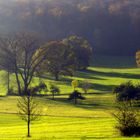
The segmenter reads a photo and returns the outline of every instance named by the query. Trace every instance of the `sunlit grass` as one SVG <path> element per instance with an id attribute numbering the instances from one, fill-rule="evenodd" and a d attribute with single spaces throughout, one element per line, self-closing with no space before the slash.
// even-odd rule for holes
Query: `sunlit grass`
<path id="1" fill-rule="evenodd" d="M 105 68 L 89 67 L 86 71 L 76 72 L 73 77 L 65 76 L 66 77 L 61 76 L 60 79 L 60 81 L 55 81 L 53 76 L 47 75 L 46 78 L 42 78 L 42 81 L 46 83 L 49 89 L 50 82 L 51 83 L 55 84 L 60 88 L 61 94 L 64 94 L 71 93 L 73 90 L 71 86 L 71 81 L 74 79 L 78 80 L 79 82 L 80 83 L 85 80 L 89 81 L 91 83 L 91 87 L 89 91 L 90 92 L 111 92 L 114 87 L 114 86 L 119 85 L 119 84 L 130 80 L 136 84 L 140 83 L 139 82 L 140 76 L 140 69 L 136 68 L 118 69 Z M 1 78 L 1 85 L 0 83 L 1 92 L 0 90 L 1 95 L 4 95 L 6 92 L 6 87 L 5 80 L 7 80 L 3 78 L 3 79 Z M 11 84 L 15 89 L 16 87 L 16 83 L 14 77 L 14 75 L 12 75 L 11 78 Z M 32 87 L 33 86 L 37 85 L 40 81 L 37 77 L 35 77 L 32 83 Z M 4 74 L 4 72 L 1 71 L 0 73 L 0 77 L 4 77 L 3 76 Z M 79 90 L 81 90 L 80 87 Z"/>
<path id="2" fill-rule="evenodd" d="M 115 112 L 115 95 L 111 93 L 114 86 L 127 81 L 132 80 L 135 84 L 139 83 L 140 75 L 140 69 L 135 68 L 123 69 L 97 68 L 89 67 L 88 70 L 80 72 L 76 72 L 73 77 L 61 77 L 59 81 L 54 81 L 52 75 L 47 77 L 42 80 L 49 86 L 50 83 L 53 83 L 60 87 L 61 94 L 66 94 L 72 92 L 71 81 L 76 78 L 79 82 L 79 83 L 84 80 L 88 80 L 91 84 L 90 92 L 94 94 L 83 95 L 86 96 L 86 100 L 82 101 L 78 101 L 79 105 L 75 105 L 71 102 L 67 100 L 68 95 L 56 96 L 54 102 L 51 96 L 36 97 L 36 101 L 38 101 L 40 105 L 41 111 L 43 116 L 38 121 L 34 122 L 31 126 L 31 140 L 53 140 L 57 139 L 68 140 L 92 140 L 96 139 L 111 140 L 136 140 L 140 138 L 129 138 L 121 137 L 119 133 L 115 129 L 116 120 L 112 117 L 111 113 Z M 4 97 L 0 97 L 0 139 L 9 140 L 27 140 L 26 136 L 27 130 L 25 122 L 21 120 L 17 114 L 17 96 L 6 96 Z M 3 79 L 4 72 L 1 71 L 0 74 L 1 79 L 0 90 L 1 95 L 5 95 L 6 91 L 6 85 Z M 36 76 L 33 81 L 32 86 L 39 84 L 39 80 Z M 11 75 L 11 81 L 12 85 L 15 85 L 14 75 Z"/>
<path id="3" fill-rule="evenodd" d="M 86 95 L 86 101 L 79 101 L 79 105 L 75 105 L 71 102 L 67 101 L 67 96 L 58 96 L 54 101 L 49 99 L 46 97 L 36 97 L 36 99 L 39 103 L 42 111 L 42 117 L 31 125 L 31 140 L 53 140 L 57 139 L 70 140 L 75 140 L 96 139 L 115 140 L 113 139 L 119 140 L 140 139 L 140 138 L 129 138 L 121 137 L 117 131 L 116 132 L 115 126 L 116 120 L 112 117 L 111 113 L 115 112 L 115 96 L 110 93 L 106 94 L 98 94 Z M 0 139 L 14 140 L 18 140 L 27 139 L 26 136 L 27 130 L 25 121 L 22 121 L 16 113 L 17 109 L 16 105 L 18 97 L 0 97 L 0 135 Z"/>

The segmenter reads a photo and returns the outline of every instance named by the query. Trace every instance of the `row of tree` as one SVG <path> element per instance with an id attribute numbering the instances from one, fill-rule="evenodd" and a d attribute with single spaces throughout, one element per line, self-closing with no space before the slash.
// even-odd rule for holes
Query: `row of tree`
<path id="1" fill-rule="evenodd" d="M 14 35 L 16 36 L 0 38 L 0 68 L 7 71 L 9 76 L 11 74 L 9 73 L 14 73 L 16 78 L 18 89 L 18 93 L 21 95 L 27 92 L 27 90 L 31 83 L 34 76 L 39 76 L 43 73 L 49 72 L 51 74 L 55 77 L 55 80 L 59 80 L 59 75 L 68 75 L 72 76 L 75 71 L 78 70 L 85 69 L 89 66 L 90 58 L 92 54 L 92 49 L 88 41 L 80 37 L 75 36 L 71 36 L 67 38 L 60 41 L 51 41 L 47 43 L 43 43 L 46 45 L 42 45 L 42 43 L 35 35 L 27 33 L 22 33 L 18 34 Z"/>
<path id="2" fill-rule="evenodd" d="M 86 69 L 89 65 L 90 60 L 92 53 L 92 49 L 90 45 L 87 40 L 84 39 L 76 36 L 71 36 L 67 38 L 60 41 L 53 41 L 49 42 L 42 46 L 39 50 L 41 52 L 43 52 L 43 54 L 47 54 L 45 57 L 45 62 L 44 60 L 41 66 L 43 71 L 44 70 L 47 71 L 52 74 L 55 78 L 55 80 L 59 80 L 59 75 L 66 75 L 73 76 L 73 74 L 75 71 L 76 70 L 81 70 Z M 39 54 L 40 56 L 40 53 Z"/>

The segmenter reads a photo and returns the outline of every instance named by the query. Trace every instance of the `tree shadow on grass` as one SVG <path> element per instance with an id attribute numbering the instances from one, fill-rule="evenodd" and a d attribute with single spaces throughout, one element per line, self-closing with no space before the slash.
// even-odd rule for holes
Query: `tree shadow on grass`
<path id="1" fill-rule="evenodd" d="M 101 80 L 105 80 L 107 79 L 95 76 L 95 74 L 91 73 L 86 70 L 82 71 L 80 71 L 76 74 L 76 78 L 77 77 L 88 79 Z"/>
<path id="2" fill-rule="evenodd" d="M 94 137 L 90 136 L 92 137 L 88 136 L 84 136 L 86 137 L 81 137 L 81 139 L 79 140 L 88 140 L 92 139 L 90 140 L 100 139 L 101 140 L 106 139 L 110 139 L 110 137 L 103 137 L 105 136 L 101 137 L 103 136 L 99 137 Z"/>
<path id="3" fill-rule="evenodd" d="M 95 83 L 92 85 L 92 89 L 104 92 L 112 92 L 112 91 L 116 85 L 103 85 Z"/>
<path id="4" fill-rule="evenodd" d="M 78 100 L 78 104 L 74 104 L 74 102 L 73 101 L 69 101 L 68 99 L 68 95 L 67 97 L 63 98 L 65 97 L 58 97 L 60 98 L 56 97 L 54 98 L 56 99 L 52 100 L 50 97 L 50 101 L 51 99 L 52 101 L 64 103 L 71 106 L 78 108 L 82 108 L 88 110 L 103 109 L 107 109 L 111 107 L 111 106 L 108 105 L 103 103 L 103 102 L 94 101 L 93 99 L 93 102 L 89 101 L 88 103 L 88 98 L 84 100 Z"/>
<path id="5" fill-rule="evenodd" d="M 78 103 L 80 104 L 75 105 L 75 107 L 82 108 L 88 110 L 102 109 L 106 109 L 110 107 L 111 106 L 108 106 L 104 104 L 99 103 L 95 103 L 89 104 L 91 103 L 88 104 L 80 102 Z M 94 102 L 94 101 L 93 100 L 93 102 Z"/>
<path id="6" fill-rule="evenodd" d="M 112 77 L 116 77 L 130 79 L 140 79 L 140 75 L 136 74 L 124 73 L 110 72 L 102 72 L 94 70 L 84 70 L 84 72 L 89 73 L 95 75 L 105 76 Z"/>
<path id="7" fill-rule="evenodd" d="M 5 99 L 6 95 L 0 95 L 0 100 L 1 100 Z"/>

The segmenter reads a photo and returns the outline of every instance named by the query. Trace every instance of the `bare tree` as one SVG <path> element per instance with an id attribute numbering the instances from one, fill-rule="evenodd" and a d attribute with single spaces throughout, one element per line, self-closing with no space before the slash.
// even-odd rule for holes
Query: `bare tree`
<path id="1" fill-rule="evenodd" d="M 9 93 L 10 83 L 10 72 L 11 74 L 14 70 L 13 63 L 14 65 L 13 60 L 13 52 L 12 54 L 11 50 L 12 52 L 11 47 L 13 40 L 8 38 L 9 37 L 4 37 L 6 38 L 0 38 L 0 68 L 1 70 L 5 70 L 7 72 L 7 76 L 5 78 L 7 81 L 7 90 Z"/>
<path id="2" fill-rule="evenodd" d="M 18 87 L 18 92 L 21 96 L 22 93 L 27 93 L 28 88 L 33 78 L 34 74 L 43 60 L 43 56 L 37 54 L 37 51 L 40 45 L 38 40 L 37 37 L 32 34 L 22 33 L 20 34 L 18 34 L 13 37 L 9 37 L 3 38 L 0 39 L 0 59 L 1 59 L 0 63 L 0 67 L 5 70 L 8 71 L 14 72 L 15 74 Z M 23 92 L 22 89 L 22 85 L 23 87 Z"/>
<path id="3" fill-rule="evenodd" d="M 86 94 L 91 87 L 91 83 L 90 85 L 89 81 L 85 80 L 86 81 L 82 81 L 81 86 L 81 87 L 84 92 L 84 94 L 85 92 Z"/>
<path id="4" fill-rule="evenodd" d="M 28 95 L 26 95 L 19 97 L 18 101 L 17 106 L 19 110 L 18 113 L 19 115 L 22 119 L 23 120 L 27 122 L 27 137 L 28 137 L 32 136 L 30 134 L 30 126 L 31 122 L 32 122 L 38 119 L 40 115 L 40 110 L 38 104 L 35 100 L 33 96 L 32 97 L 31 93 L 32 95 L 31 90 L 28 90 Z"/>

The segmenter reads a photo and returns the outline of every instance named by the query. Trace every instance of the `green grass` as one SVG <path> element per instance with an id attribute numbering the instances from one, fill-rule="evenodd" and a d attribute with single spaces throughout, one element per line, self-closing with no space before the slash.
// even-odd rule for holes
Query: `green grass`
<path id="1" fill-rule="evenodd" d="M 134 138 L 121 137 L 115 128 L 116 120 L 112 117 L 111 113 L 115 112 L 115 96 L 111 92 L 114 86 L 118 85 L 123 82 L 131 80 L 136 84 L 139 83 L 140 75 L 140 69 L 134 68 L 122 68 L 116 69 L 96 67 L 89 67 L 86 71 L 76 72 L 73 77 L 61 77 L 59 81 L 54 81 L 52 76 L 46 74 L 43 80 L 47 84 L 52 83 L 56 84 L 60 87 L 61 91 L 61 96 L 57 96 L 55 100 L 51 100 L 51 96 L 37 97 L 35 99 L 39 102 L 42 113 L 43 116 L 37 121 L 31 125 L 31 140 L 54 140 L 58 139 L 67 140 L 92 140 L 96 139 L 111 140 L 136 140 L 140 138 Z M 19 118 L 16 114 L 18 110 L 16 106 L 18 97 L 2 96 L 0 99 L 0 140 L 27 140 L 26 135 L 27 131 L 26 127 L 26 123 Z M 79 104 L 75 106 L 73 103 L 67 100 L 68 96 L 63 94 L 72 92 L 71 81 L 76 78 L 80 82 L 84 80 L 88 80 L 92 86 L 90 90 L 93 94 L 86 95 L 86 101 L 79 101 Z M 6 90 L 5 72 L 1 71 L 0 76 L 1 83 L 0 88 L 1 89 L 0 94 L 5 96 Z M 39 80 L 36 76 L 33 81 L 32 86 L 38 85 Z M 15 88 L 15 82 L 14 77 L 12 74 L 11 79 L 12 84 Z"/>
<path id="2" fill-rule="evenodd" d="M 140 138 L 134 138 L 121 137 L 115 128 L 116 120 L 112 117 L 111 113 L 115 112 L 115 96 L 111 94 L 96 94 L 92 95 L 86 95 L 86 101 L 79 101 L 79 105 L 74 105 L 73 103 L 66 100 L 67 96 L 59 96 L 53 101 L 44 96 L 45 97 L 36 97 L 36 100 L 40 102 L 40 107 L 42 110 L 42 117 L 31 125 L 31 136 L 32 134 L 31 140 L 53 140 L 57 139 L 68 140 L 88 140 L 92 139 L 92 140 L 96 139 L 111 140 L 130 140 L 128 139 L 135 140 L 140 139 Z M 27 139 L 26 136 L 27 131 L 26 127 L 26 123 L 19 118 L 16 113 L 17 109 L 16 105 L 18 97 L 0 97 L 0 139 L 15 140 L 22 140 Z"/>
<path id="3" fill-rule="evenodd" d="M 131 56 L 121 56 L 115 55 L 117 56 L 113 55 L 108 55 L 102 54 L 100 55 L 95 53 L 93 56 L 92 63 L 91 62 L 92 66 L 97 67 L 101 67 L 102 65 L 102 67 L 117 68 L 125 68 L 136 67 L 135 56 L 135 54 Z"/>
<path id="4" fill-rule="evenodd" d="M 60 81 L 55 81 L 53 77 L 49 75 L 45 75 L 43 79 L 44 82 L 49 86 L 50 83 L 53 83 L 59 86 L 61 91 L 61 94 L 71 93 L 73 90 L 71 86 L 71 82 L 73 79 L 77 79 L 79 82 L 80 83 L 85 80 L 88 80 L 91 84 L 91 88 L 89 92 L 95 92 L 102 93 L 111 92 L 113 88 L 121 83 L 132 80 L 135 84 L 139 83 L 140 75 L 140 69 L 136 68 L 119 68 L 121 69 L 109 68 L 91 67 L 89 67 L 86 71 L 78 72 L 75 73 L 73 77 L 65 76 L 66 77 L 61 76 L 60 79 Z M 0 74 L 1 79 L 0 80 L 2 81 L 0 87 L 1 89 L 0 94 L 3 95 L 6 93 L 6 87 L 5 80 L 3 80 L 5 76 L 3 71 L 1 71 Z M 33 81 L 32 86 L 34 86 L 38 84 L 39 80 L 36 76 Z M 12 86 L 17 87 L 15 86 L 16 84 L 14 78 L 14 74 L 13 76 L 12 74 L 11 79 Z"/>

